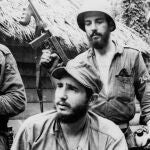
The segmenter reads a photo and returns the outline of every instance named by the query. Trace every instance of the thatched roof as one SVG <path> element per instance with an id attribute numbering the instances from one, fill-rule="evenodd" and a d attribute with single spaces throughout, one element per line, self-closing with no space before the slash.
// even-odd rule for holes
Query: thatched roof
<path id="1" fill-rule="evenodd" d="M 79 52 L 81 49 L 81 47 L 86 47 L 88 44 L 87 39 L 85 33 L 80 30 L 77 25 L 76 20 L 76 15 L 83 1 L 79 0 L 33 0 L 34 3 L 44 21 L 48 26 L 53 35 L 60 37 L 64 40 L 66 45 L 68 45 L 68 47 L 75 47 Z M 20 43 L 24 41 L 30 41 L 34 38 L 35 24 L 33 17 L 31 23 L 27 26 L 22 26 L 19 22 L 22 12 L 23 7 L 27 7 L 29 1 L 25 0 L 1 0 L 0 3 L 0 32 L 3 34 L 4 38 L 7 37 L 15 39 L 17 39 Z M 142 47 L 141 51 L 148 53 L 149 53 L 149 45 L 139 37 L 138 33 L 124 25 L 119 23 L 117 23 L 117 30 L 113 33 L 116 33 L 116 37 L 124 43 L 128 44 L 135 44 L 136 47 Z M 113 2 L 111 4 L 115 6 L 118 2 L 120 5 L 121 1 L 121 0 L 108 0 Z M 122 7 L 117 7 L 118 11 L 120 8 Z"/>
<path id="2" fill-rule="evenodd" d="M 30 24 L 28 27 L 24 27 L 19 24 L 19 19 L 21 15 L 22 10 L 24 6 L 27 6 L 27 2 L 26 4 L 25 1 L 19 0 L 14 0 L 16 1 L 10 0 L 1 0 L 0 3 L 0 31 L 5 34 L 6 34 L 6 36 L 19 39 L 21 40 L 26 36 L 31 36 L 34 31 L 32 26 Z"/>

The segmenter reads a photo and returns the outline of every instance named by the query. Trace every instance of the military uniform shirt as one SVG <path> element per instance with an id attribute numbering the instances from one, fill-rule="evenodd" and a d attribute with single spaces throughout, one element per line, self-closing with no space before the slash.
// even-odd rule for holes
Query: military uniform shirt
<path id="1" fill-rule="evenodd" d="M 44 113 L 33 116 L 26 120 L 19 130 L 15 138 L 14 142 L 12 146 L 12 150 L 69 150 L 66 142 L 59 122 L 56 118 L 56 111 L 49 111 Z M 88 112 L 87 116 L 87 120 L 78 146 L 73 150 L 127 150 L 127 147 L 126 142 L 124 136 L 119 127 L 112 122 L 99 116 L 92 112 Z"/>

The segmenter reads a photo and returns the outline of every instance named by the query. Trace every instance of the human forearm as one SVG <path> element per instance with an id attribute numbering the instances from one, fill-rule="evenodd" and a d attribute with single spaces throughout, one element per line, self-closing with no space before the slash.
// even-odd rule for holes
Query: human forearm
<path id="1" fill-rule="evenodd" d="M 149 119 L 150 121 L 150 76 L 147 69 L 145 64 L 141 55 L 140 54 L 137 58 L 135 65 L 135 88 L 136 98 L 139 100 L 141 108 L 141 123 L 142 123 L 146 124 Z"/>
<path id="2" fill-rule="evenodd" d="M 145 86 L 142 98 L 140 102 L 141 106 L 141 119 L 142 123 L 146 124 L 150 119 L 150 81 L 148 80 L 146 84 L 145 85 Z"/>
<path id="3" fill-rule="evenodd" d="M 24 111 L 26 103 L 26 99 L 23 93 L 19 91 L 19 92 L 17 91 L 13 91 L 15 92 L 8 93 L 4 95 L 1 95 L 0 98 L 0 115 L 6 115 L 13 116 L 18 114 L 22 112 L 23 111 Z"/>

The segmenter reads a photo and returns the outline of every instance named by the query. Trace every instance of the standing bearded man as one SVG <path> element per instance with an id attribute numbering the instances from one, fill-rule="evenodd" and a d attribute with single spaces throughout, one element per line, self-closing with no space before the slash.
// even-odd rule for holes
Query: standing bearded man
<path id="1" fill-rule="evenodd" d="M 129 128 L 129 121 L 134 117 L 135 113 L 135 97 L 140 103 L 141 108 L 141 112 L 140 123 L 147 125 L 149 131 L 150 129 L 150 77 L 143 59 L 140 51 L 132 47 L 120 44 L 116 39 L 112 37 L 112 33 L 116 28 L 116 24 L 114 18 L 114 14 L 111 5 L 105 0 L 87 0 L 83 5 L 80 12 L 77 16 L 77 22 L 81 30 L 87 33 L 86 34 L 90 44 L 90 48 L 85 52 L 79 55 L 71 61 L 76 65 L 82 61 L 90 63 L 95 69 L 99 73 L 102 84 L 102 89 L 99 94 L 99 97 L 96 103 L 92 105 L 92 110 L 99 115 L 104 117 L 114 122 L 120 126 L 121 130 L 125 133 Z M 50 64 L 55 57 L 49 50 L 44 50 L 40 61 L 44 64 Z M 147 143 L 147 137 L 141 139 L 135 135 L 135 138 L 137 142 L 136 144 L 138 147 L 143 146 Z M 129 147 L 132 147 L 129 142 Z M 58 57 L 55 58 L 58 59 Z"/>

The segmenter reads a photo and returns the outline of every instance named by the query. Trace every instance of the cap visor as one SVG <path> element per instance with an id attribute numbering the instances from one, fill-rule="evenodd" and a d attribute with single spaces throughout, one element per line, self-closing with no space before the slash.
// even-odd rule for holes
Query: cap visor
<path id="1" fill-rule="evenodd" d="M 51 75 L 55 78 L 57 79 L 61 79 L 63 76 L 68 75 L 70 76 L 70 74 L 68 73 L 64 67 L 59 67 L 61 68 L 56 68 L 52 73 Z"/>

